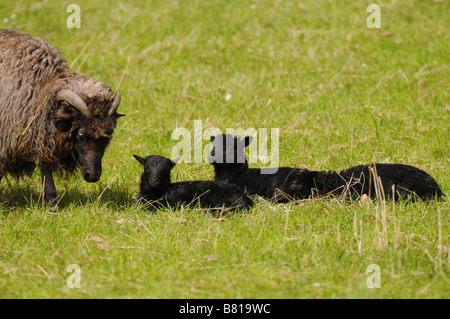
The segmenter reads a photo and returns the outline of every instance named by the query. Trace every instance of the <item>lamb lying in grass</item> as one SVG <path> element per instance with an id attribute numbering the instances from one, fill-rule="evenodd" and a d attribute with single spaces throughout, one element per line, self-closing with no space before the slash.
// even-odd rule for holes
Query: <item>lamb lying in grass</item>
<path id="1" fill-rule="evenodd" d="M 175 166 L 176 162 L 164 157 L 153 155 L 144 158 L 134 155 L 137 161 L 144 166 L 144 171 L 141 177 L 140 190 L 138 201 L 141 201 L 150 210 L 154 210 L 163 207 L 171 207 L 177 209 L 180 205 L 187 206 L 199 206 L 205 208 L 221 209 L 221 212 L 231 210 L 248 210 L 253 204 L 252 200 L 245 195 L 240 189 L 233 185 L 225 182 L 203 181 L 188 181 L 175 183 L 171 183 L 170 175 L 171 169 Z"/>
<path id="2" fill-rule="evenodd" d="M 229 134 L 221 134 L 216 136 L 211 136 L 210 140 L 214 146 L 208 157 L 209 163 L 213 165 L 215 170 L 215 181 L 226 181 L 235 185 L 246 192 L 250 195 L 256 194 L 266 198 L 272 198 L 277 188 L 285 181 L 288 174 L 296 168 L 281 167 L 274 170 L 271 168 L 248 168 L 248 163 L 245 157 L 245 153 L 244 149 L 250 144 L 253 138 L 248 136 L 242 139 L 238 136 L 234 136 Z"/>
<path id="3" fill-rule="evenodd" d="M 314 196 L 324 196 L 328 195 L 358 197 L 366 194 L 372 198 L 382 198 L 384 193 L 385 198 L 391 198 L 415 201 L 418 198 L 422 200 L 430 200 L 444 196 L 436 180 L 427 173 L 415 167 L 402 164 L 376 164 L 374 165 L 364 165 L 356 166 L 340 172 L 330 171 L 310 171 L 306 169 L 296 169 L 290 172 L 283 184 L 278 187 L 274 199 L 279 202 L 284 202 L 293 199 L 305 199 Z M 374 175 L 380 177 L 374 180 Z"/>

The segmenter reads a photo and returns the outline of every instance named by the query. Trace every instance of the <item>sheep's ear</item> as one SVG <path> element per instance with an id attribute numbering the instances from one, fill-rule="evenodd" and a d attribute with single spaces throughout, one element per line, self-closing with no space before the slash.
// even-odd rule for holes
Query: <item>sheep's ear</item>
<path id="1" fill-rule="evenodd" d="M 177 165 L 177 163 L 181 158 L 181 156 L 173 160 L 172 161 L 173 166 L 175 166 L 176 163 Z"/>
<path id="2" fill-rule="evenodd" d="M 133 155 L 136 160 L 143 165 L 145 164 L 145 160 L 144 158 L 134 154 L 135 155 Z"/>
<path id="3" fill-rule="evenodd" d="M 214 141 L 216 137 L 214 136 L 210 136 L 210 141 L 213 142 Z"/>
<path id="4" fill-rule="evenodd" d="M 245 146 L 243 147 L 247 147 L 253 140 L 253 137 L 251 136 L 247 136 L 242 140 L 244 140 L 244 144 Z"/>
<path id="5" fill-rule="evenodd" d="M 65 132 L 69 131 L 75 118 L 74 113 L 74 111 L 72 107 L 62 106 L 56 113 L 54 119 L 54 124 L 58 131 Z"/>

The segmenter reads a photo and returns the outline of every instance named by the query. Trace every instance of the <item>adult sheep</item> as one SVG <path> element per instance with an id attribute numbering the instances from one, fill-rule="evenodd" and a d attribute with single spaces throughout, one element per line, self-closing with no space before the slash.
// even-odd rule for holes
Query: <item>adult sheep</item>
<path id="1" fill-rule="evenodd" d="M 71 71 L 63 57 L 56 48 L 42 39 L 17 30 L 0 30 L 0 180 L 6 173 L 16 178 L 31 174 L 37 165 L 41 170 L 44 187 L 44 200 L 50 204 L 57 198 L 52 172 L 57 171 L 71 173 L 79 166 L 86 182 L 95 182 L 99 180 L 102 171 L 101 160 L 105 150 L 112 136 L 118 118 L 123 115 L 116 113 L 121 98 L 119 93 L 88 77 Z"/>

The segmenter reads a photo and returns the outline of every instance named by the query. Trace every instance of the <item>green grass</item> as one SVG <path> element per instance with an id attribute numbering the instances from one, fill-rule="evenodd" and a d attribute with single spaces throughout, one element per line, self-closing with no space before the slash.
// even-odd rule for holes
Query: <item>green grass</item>
<path id="1" fill-rule="evenodd" d="M 150 214 L 135 204 L 141 168 L 131 154 L 170 156 L 172 147 L 179 142 L 170 139 L 173 129 L 186 126 L 192 133 L 194 120 L 203 120 L 203 128 L 280 128 L 280 165 L 334 170 L 372 161 L 412 164 L 430 173 L 440 184 L 444 193 L 450 194 L 449 31 L 448 27 L 449 1 L 384 1 L 381 10 L 381 29 L 368 29 L 366 7 L 371 1 L 259 1 L 158 1 L 115 1 L 78 1 L 82 11 L 82 29 L 68 29 L 65 2 L 12 1 L 0 4 L 0 27 L 20 29 L 45 38 L 62 50 L 72 68 L 104 81 L 122 93 L 120 111 L 128 115 L 120 120 L 113 141 L 104 156 L 101 182 L 94 184 L 85 183 L 80 175 L 55 180 L 61 201 L 53 214 L 40 204 L 41 181 L 39 171 L 30 179 L 0 183 L 0 297 L 17 298 L 317 298 L 449 298 L 449 202 L 379 205 L 326 200 L 276 205 L 261 199 L 248 214 L 217 220 L 195 209 Z M 211 179 L 214 173 L 210 164 L 182 164 L 174 168 L 173 181 Z M 80 290 L 67 288 L 67 265 L 78 264 L 82 270 Z M 373 263 L 381 267 L 381 289 L 368 289 L 366 268 Z M 87 240 L 98 235 L 105 243 Z M 385 232 L 379 218 L 386 214 Z"/>

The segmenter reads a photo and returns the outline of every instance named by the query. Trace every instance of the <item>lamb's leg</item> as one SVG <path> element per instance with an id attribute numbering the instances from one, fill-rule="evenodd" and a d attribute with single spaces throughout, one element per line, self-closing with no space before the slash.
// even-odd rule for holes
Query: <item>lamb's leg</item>
<path id="1" fill-rule="evenodd" d="M 42 174 L 42 177 L 44 185 L 44 199 L 45 203 L 49 205 L 53 205 L 55 200 L 57 196 L 56 189 L 54 182 L 51 168 L 46 164 L 42 164 L 41 170 Z"/>

